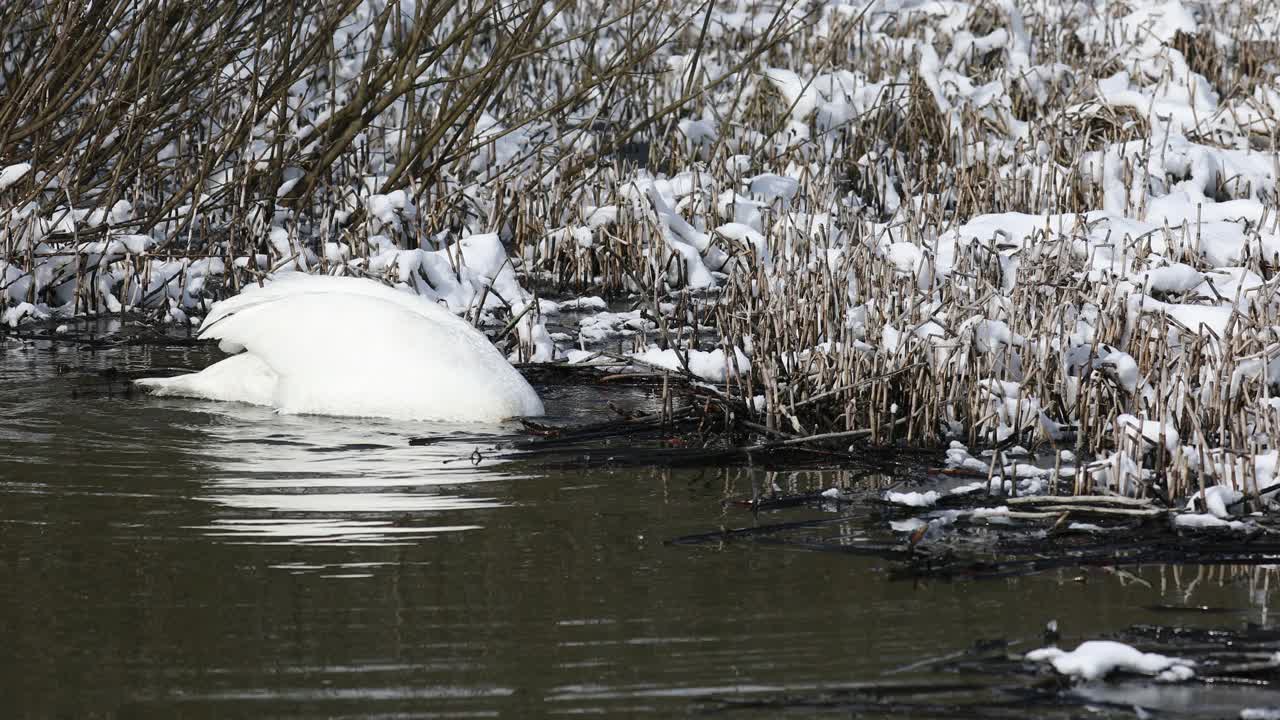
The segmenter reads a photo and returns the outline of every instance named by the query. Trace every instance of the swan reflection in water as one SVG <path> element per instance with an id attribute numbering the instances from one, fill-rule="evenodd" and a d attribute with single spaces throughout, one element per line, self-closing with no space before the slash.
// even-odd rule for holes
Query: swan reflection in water
<path id="1" fill-rule="evenodd" d="M 309 545 L 379 545 L 412 544 L 437 535 L 476 529 L 483 510 L 505 506 L 503 501 L 460 490 L 460 486 L 512 478 L 487 467 L 477 467 L 468 459 L 477 446 L 476 437 L 499 436 L 505 428 L 500 425 L 455 424 L 278 414 L 267 408 L 238 404 L 154 399 L 153 403 L 182 403 L 184 410 L 200 412 L 204 439 L 197 451 L 208 473 L 196 497 L 216 507 L 209 522 L 191 528 L 224 542 Z M 445 438 L 430 446 L 409 446 L 408 438 L 425 435 Z"/>

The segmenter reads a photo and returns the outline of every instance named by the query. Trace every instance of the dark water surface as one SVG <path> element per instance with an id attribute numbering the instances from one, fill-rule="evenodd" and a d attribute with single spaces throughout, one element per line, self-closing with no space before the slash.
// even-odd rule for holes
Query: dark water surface
<path id="1" fill-rule="evenodd" d="M 1069 644 L 1141 621 L 1241 627 L 1247 622 L 1270 624 L 1277 583 L 1272 570 L 1152 568 L 1125 573 L 1074 571 L 1008 581 L 918 584 L 889 580 L 883 561 L 757 546 L 675 547 L 663 544 L 673 536 L 753 523 L 751 515 L 720 505 L 761 480 L 818 489 L 833 480 L 811 475 L 761 477 L 742 470 L 542 471 L 527 465 L 469 461 L 473 440 L 410 448 L 409 436 L 478 433 L 478 428 L 288 416 L 249 406 L 114 396 L 73 368 L 208 364 L 208 354 L 139 349 L 98 352 L 11 347 L 0 352 L 0 717 L 531 717 L 566 714 L 683 716 L 713 709 L 710 698 L 799 694 L 884 679 L 883 671 L 993 637 L 1024 638 L 1032 649 L 1046 620 L 1058 618 Z M 1150 701 L 1201 717 L 1235 717 L 1241 705 L 1267 699 L 1183 690 Z M 552 389 L 546 392 L 551 413 L 605 412 L 599 391 Z M 1158 604 L 1216 606 L 1238 613 L 1171 617 L 1145 608 Z"/>

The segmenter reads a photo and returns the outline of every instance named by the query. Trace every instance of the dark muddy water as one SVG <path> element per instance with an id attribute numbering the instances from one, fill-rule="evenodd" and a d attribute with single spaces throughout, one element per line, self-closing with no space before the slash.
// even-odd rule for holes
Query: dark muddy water
<path id="1" fill-rule="evenodd" d="M 139 349 L 98 352 L 11 347 L 0 351 L 0 692 L 6 717 L 535 717 L 556 715 L 679 716 L 715 711 L 737 717 L 752 710 L 725 710 L 712 700 L 798 695 L 886 679 L 886 670 L 993 637 L 1024 638 L 1034 648 L 1045 621 L 1058 618 L 1069 644 L 1141 621 L 1241 627 L 1249 621 L 1271 625 L 1277 583 L 1269 569 L 1074 571 L 1006 581 L 926 584 L 890 581 L 882 560 L 754 546 L 672 547 L 663 541 L 678 535 L 753 523 L 751 515 L 720 503 L 762 481 L 818 489 L 835 481 L 812 473 L 764 477 L 741 469 L 543 471 L 529 463 L 470 462 L 474 440 L 410 448 L 408 437 L 477 432 L 477 428 L 286 416 L 247 406 L 115 396 L 74 368 L 203 366 L 208 354 Z M 1280 704 L 1274 697 L 1195 689 L 1153 693 L 1139 702 L 1198 717 L 1235 717 L 1242 705 Z M 545 392 L 552 415 L 604 413 L 606 399 L 644 405 L 644 394 L 550 388 Z M 1172 617 L 1146 608 L 1160 604 L 1215 606 L 1231 613 Z"/>

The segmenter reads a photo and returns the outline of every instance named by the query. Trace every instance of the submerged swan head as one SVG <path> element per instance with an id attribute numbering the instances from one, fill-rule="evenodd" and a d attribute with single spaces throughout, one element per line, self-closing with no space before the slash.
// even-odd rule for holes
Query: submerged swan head
<path id="1" fill-rule="evenodd" d="M 150 378 L 137 382 L 153 393 L 269 405 L 282 412 L 427 420 L 491 422 L 513 417 L 542 415 L 544 406 L 532 387 L 483 334 L 436 303 L 365 278 L 290 275 L 215 304 L 207 317 L 199 337 L 219 341 L 224 351 L 239 353 L 195 374 L 171 378 Z"/>

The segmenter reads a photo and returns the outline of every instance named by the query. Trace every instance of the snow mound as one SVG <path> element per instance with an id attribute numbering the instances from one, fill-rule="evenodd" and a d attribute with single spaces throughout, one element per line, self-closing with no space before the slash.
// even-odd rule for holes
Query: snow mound
<path id="1" fill-rule="evenodd" d="M 675 371 L 682 371 L 686 369 L 686 359 L 688 371 L 701 379 L 718 383 L 724 382 L 728 377 L 749 371 L 751 362 L 738 348 L 734 349 L 735 358 L 731 361 L 723 350 L 704 351 L 690 350 L 684 353 L 678 353 L 672 349 L 662 350 L 656 346 L 632 355 L 635 359 L 650 365 Z"/>

